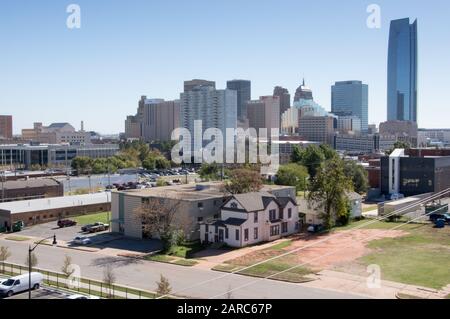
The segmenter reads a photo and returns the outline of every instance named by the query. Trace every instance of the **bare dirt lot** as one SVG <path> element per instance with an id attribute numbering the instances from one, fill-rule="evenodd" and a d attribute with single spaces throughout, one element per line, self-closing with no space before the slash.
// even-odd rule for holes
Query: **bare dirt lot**
<path id="1" fill-rule="evenodd" d="M 249 265 L 281 254 L 285 252 L 297 250 L 282 259 L 288 258 L 290 263 L 297 264 L 305 264 L 306 267 L 315 271 L 336 266 L 353 261 L 367 254 L 371 250 L 366 246 L 369 241 L 386 238 L 393 238 L 402 237 L 408 233 L 398 230 L 358 229 L 357 230 L 347 231 L 332 234 L 314 236 L 307 234 L 301 234 L 293 238 L 289 245 L 283 245 L 286 247 L 275 247 L 253 252 L 244 256 L 234 259 L 231 263 L 237 265 Z"/>

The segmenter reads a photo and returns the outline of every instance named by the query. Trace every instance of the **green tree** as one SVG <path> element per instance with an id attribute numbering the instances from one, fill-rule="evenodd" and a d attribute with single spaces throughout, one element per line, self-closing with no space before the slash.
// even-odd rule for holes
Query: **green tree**
<path id="1" fill-rule="evenodd" d="M 221 169 L 218 164 L 214 162 L 214 163 L 209 164 L 204 162 L 198 172 L 199 175 L 202 179 L 207 180 L 220 180 L 221 178 Z"/>
<path id="2" fill-rule="evenodd" d="M 411 148 L 411 145 L 409 143 L 402 141 L 398 141 L 394 143 L 393 147 L 389 150 L 385 152 L 388 156 L 396 149 L 403 149 L 407 150 Z"/>
<path id="3" fill-rule="evenodd" d="M 224 190 L 232 194 L 239 194 L 251 192 L 257 192 L 262 188 L 263 184 L 262 178 L 259 172 L 255 170 L 245 169 L 234 169 L 229 172 L 229 179 L 224 185 Z"/>
<path id="4" fill-rule="evenodd" d="M 353 188 L 357 193 L 361 194 L 366 193 L 369 187 L 368 178 L 368 174 L 365 168 L 354 161 L 345 161 L 344 165 L 344 169 L 345 175 L 351 178 L 353 186 Z"/>
<path id="5" fill-rule="evenodd" d="M 92 169 L 93 164 L 93 160 L 92 159 L 88 157 L 81 156 L 73 159 L 71 165 L 72 169 L 76 170 L 78 174 L 84 174 Z"/>
<path id="6" fill-rule="evenodd" d="M 298 151 L 294 152 L 293 158 L 297 159 L 296 163 L 303 165 L 308 169 L 308 173 L 312 180 L 314 179 L 318 170 L 326 158 L 322 149 L 322 148 L 316 145 L 311 145 L 307 147 Z"/>
<path id="7" fill-rule="evenodd" d="M 309 177 L 307 169 L 305 167 L 295 163 L 289 163 L 291 164 L 284 165 L 280 167 L 277 173 L 275 183 L 278 185 L 295 186 L 297 191 L 304 191 L 306 188 L 308 177 Z"/>
<path id="8" fill-rule="evenodd" d="M 346 193 L 352 189 L 351 179 L 345 175 L 343 161 L 338 158 L 332 158 L 324 163 L 317 172 L 316 178 L 313 179 L 310 184 L 310 191 L 308 195 L 308 200 L 317 207 L 324 210 L 323 218 L 324 216 L 325 226 L 329 229 L 334 225 L 335 217 L 345 215 L 345 211 L 346 207 L 345 202 L 348 199 Z"/>

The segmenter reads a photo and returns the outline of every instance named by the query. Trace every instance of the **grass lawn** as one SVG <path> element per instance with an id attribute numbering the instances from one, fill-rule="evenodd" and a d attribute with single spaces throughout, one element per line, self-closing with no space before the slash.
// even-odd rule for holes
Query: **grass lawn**
<path id="1" fill-rule="evenodd" d="M 285 241 L 270 247 L 270 249 L 275 250 L 283 250 L 283 249 L 288 247 L 292 244 L 292 240 L 289 240 Z"/>
<path id="2" fill-rule="evenodd" d="M 190 259 L 180 259 L 172 263 L 174 264 L 182 266 L 190 267 L 196 265 L 198 262 L 194 260 Z"/>
<path id="3" fill-rule="evenodd" d="M 395 229 L 407 231 L 411 230 L 411 231 L 425 227 L 423 224 L 415 224 L 411 223 L 409 224 L 405 224 L 401 222 L 393 222 L 377 221 L 369 219 L 365 219 L 359 221 L 351 222 L 349 225 L 336 227 L 332 230 L 335 231 L 348 230 L 353 228 L 358 227 L 358 229 L 391 229 L 400 225 L 403 224 L 403 226 Z M 426 227 L 431 227 L 430 225 Z"/>
<path id="4" fill-rule="evenodd" d="M 200 251 L 204 249 L 199 242 L 195 242 L 191 243 L 185 243 L 184 245 L 180 246 L 172 246 L 169 251 L 165 252 L 165 254 L 172 256 L 174 256 L 187 259 L 191 258 L 193 254 Z"/>
<path id="5" fill-rule="evenodd" d="M 108 215 L 111 216 L 111 213 L 103 212 L 91 214 L 85 215 L 81 215 L 76 217 L 70 218 L 72 219 L 78 223 L 79 226 L 83 225 L 92 224 L 96 222 L 100 222 L 108 224 L 109 223 L 108 216 Z"/>
<path id="6" fill-rule="evenodd" d="M 443 229 L 436 229 L 429 225 L 408 225 L 399 229 L 408 231 L 409 235 L 398 238 L 386 238 L 370 242 L 368 247 L 372 249 L 371 253 L 357 260 L 365 265 L 376 264 L 381 267 L 383 279 L 409 284 L 422 286 L 436 289 L 440 289 L 450 283 L 449 269 L 450 265 L 450 226 Z"/>
<path id="7" fill-rule="evenodd" d="M 20 241 L 27 241 L 31 239 L 29 237 L 21 236 L 9 236 L 4 238 L 7 240 L 22 242 Z"/>
<path id="8" fill-rule="evenodd" d="M 157 254 L 155 255 L 153 255 L 145 257 L 146 261 L 147 260 L 158 262 L 162 262 L 169 263 L 175 260 L 177 258 L 173 257 L 167 255 Z"/>

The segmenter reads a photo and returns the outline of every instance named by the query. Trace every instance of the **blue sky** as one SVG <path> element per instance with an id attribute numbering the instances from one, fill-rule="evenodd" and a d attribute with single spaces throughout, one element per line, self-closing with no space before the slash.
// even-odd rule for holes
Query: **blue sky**
<path id="1" fill-rule="evenodd" d="M 314 92 L 315 100 L 330 110 L 331 84 L 341 80 L 361 80 L 370 85 L 369 123 L 377 123 L 386 119 L 386 69 L 389 23 L 391 19 L 410 17 L 419 21 L 419 127 L 449 127 L 449 110 L 450 38 L 448 20 L 450 2 L 446 0 L 417 1 L 413 0 L 344 0 L 340 1 L 324 0 L 307 1 L 299 0 L 130 0 L 126 1 L 112 0 L 47 0 L 43 1 L 1 0 L 0 5 L 0 114 L 13 114 L 15 133 L 37 121 L 43 122 L 68 121 L 78 127 L 81 120 L 85 121 L 86 129 L 109 133 L 124 131 L 124 117 L 135 112 L 140 95 L 169 99 L 178 98 L 185 79 L 202 78 L 216 81 L 219 88 L 224 88 L 226 80 L 240 78 L 252 80 L 252 97 L 271 94 L 275 84 L 288 88 L 292 95 L 303 77 Z M 81 29 L 70 30 L 66 26 L 66 8 L 71 2 L 81 6 Z M 367 6 L 373 3 L 381 6 L 382 29 L 370 29 L 366 26 Z"/>

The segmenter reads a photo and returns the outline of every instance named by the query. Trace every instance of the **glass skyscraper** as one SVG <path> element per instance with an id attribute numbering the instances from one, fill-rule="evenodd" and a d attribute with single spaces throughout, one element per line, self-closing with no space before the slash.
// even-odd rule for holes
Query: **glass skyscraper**
<path id="1" fill-rule="evenodd" d="M 409 18 L 391 21 L 389 40 L 388 63 L 388 98 L 387 102 L 388 120 L 412 121 L 417 123 L 417 20 L 411 24 Z"/>
<path id="2" fill-rule="evenodd" d="M 337 82 L 332 87 L 332 113 L 340 117 L 348 117 L 355 116 L 359 118 L 361 122 L 361 132 L 368 132 L 368 85 L 364 84 L 360 81 L 340 81 L 342 82 Z"/>
<path id="3" fill-rule="evenodd" d="M 230 81 L 227 81 L 227 89 L 237 91 L 237 115 L 238 119 L 243 119 L 247 118 L 247 114 L 246 103 L 251 100 L 251 82 L 247 80 L 234 80 Z"/>

